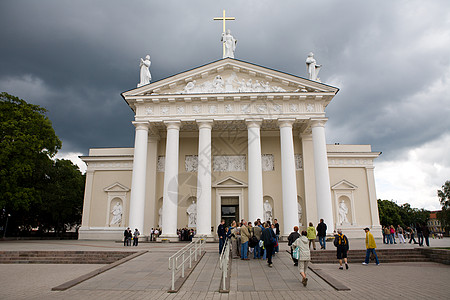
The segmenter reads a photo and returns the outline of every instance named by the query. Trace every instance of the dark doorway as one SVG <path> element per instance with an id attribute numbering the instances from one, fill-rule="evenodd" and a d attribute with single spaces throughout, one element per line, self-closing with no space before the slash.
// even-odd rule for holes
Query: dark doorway
<path id="1" fill-rule="evenodd" d="M 225 226 L 229 227 L 234 219 L 237 223 L 239 220 L 239 198 L 237 197 L 222 197 L 221 200 L 222 200 L 221 211 L 221 218 L 225 220 Z"/>

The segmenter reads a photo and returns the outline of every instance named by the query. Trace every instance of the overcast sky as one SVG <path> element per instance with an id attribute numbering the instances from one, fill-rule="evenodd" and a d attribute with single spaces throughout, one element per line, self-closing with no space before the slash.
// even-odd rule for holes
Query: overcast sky
<path id="1" fill-rule="evenodd" d="M 373 1 L 369 0 L 301 1 L 237 0 L 217 1 L 92 1 L 31 1 L 1 0 L 0 8 L 0 89 L 46 108 L 57 134 L 64 144 L 59 157 L 74 157 L 87 154 L 90 147 L 133 147 L 134 140 L 133 114 L 119 94 L 135 87 L 139 80 L 139 58 L 151 54 L 153 81 L 220 59 L 222 54 L 220 39 L 222 23 L 211 18 L 222 16 L 222 9 L 237 20 L 228 22 L 227 26 L 238 41 L 236 58 L 306 78 L 305 58 L 310 51 L 314 51 L 317 62 L 323 65 L 320 75 L 322 82 L 338 87 L 340 91 L 327 108 L 327 143 L 371 144 L 373 150 L 384 152 L 375 162 L 375 172 L 378 197 L 429 209 L 440 209 L 436 192 L 446 180 L 450 180 L 450 63 L 450 1 Z"/>

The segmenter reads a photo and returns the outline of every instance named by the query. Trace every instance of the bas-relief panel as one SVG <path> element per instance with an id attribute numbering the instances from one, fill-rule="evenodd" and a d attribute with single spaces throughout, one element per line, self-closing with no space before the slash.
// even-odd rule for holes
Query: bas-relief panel
<path id="1" fill-rule="evenodd" d="M 273 171 L 274 169 L 274 155 L 272 154 L 262 154 L 262 170 L 265 171 Z"/>
<path id="2" fill-rule="evenodd" d="M 303 168 L 302 154 L 294 154 L 294 155 L 296 170 L 302 170 Z"/>
<path id="3" fill-rule="evenodd" d="M 246 169 L 246 156 L 244 155 L 225 155 L 223 156 L 214 156 L 213 159 L 213 171 L 218 172 L 226 172 L 241 171 L 245 171 Z"/>
<path id="4" fill-rule="evenodd" d="M 185 158 L 185 171 L 188 172 L 197 172 L 198 168 L 198 155 L 186 155 Z"/>
<path id="5" fill-rule="evenodd" d="M 164 172 L 165 168 L 165 156 L 158 156 L 157 165 L 157 172 Z"/>

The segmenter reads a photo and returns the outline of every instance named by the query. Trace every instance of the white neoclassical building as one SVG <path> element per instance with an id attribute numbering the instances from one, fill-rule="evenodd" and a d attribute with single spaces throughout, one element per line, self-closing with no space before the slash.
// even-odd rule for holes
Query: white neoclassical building
<path id="1" fill-rule="evenodd" d="M 219 221 L 266 219 L 270 216 L 279 220 L 282 237 L 288 235 L 296 224 L 305 229 L 309 222 L 316 224 L 323 217 L 330 233 L 339 227 L 349 236 L 362 237 L 362 228 L 369 227 L 377 234 L 381 234 L 375 189 L 373 160 L 381 153 L 371 151 L 370 145 L 327 145 L 325 131 L 327 120 L 325 109 L 338 91 L 336 87 L 231 58 L 225 58 L 122 93 L 123 98 L 135 114 L 135 147 L 131 148 L 90 149 L 89 155 L 81 158 L 87 163 L 86 186 L 80 239 L 121 239 L 125 227 L 137 228 L 146 236 L 152 228 L 162 228 L 164 238 L 176 238 L 177 228 L 192 227 L 194 220 L 197 233 L 215 236 Z"/>

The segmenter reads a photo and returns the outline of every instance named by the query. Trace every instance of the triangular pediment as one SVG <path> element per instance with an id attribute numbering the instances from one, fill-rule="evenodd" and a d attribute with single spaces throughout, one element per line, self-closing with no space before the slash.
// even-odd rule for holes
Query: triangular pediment
<path id="1" fill-rule="evenodd" d="M 341 181 L 337 183 L 330 188 L 333 190 L 353 190 L 357 189 L 357 186 L 353 184 L 346 180 L 341 180 Z"/>
<path id="2" fill-rule="evenodd" d="M 268 68 L 235 59 L 226 58 L 180 73 L 144 86 L 127 91 L 121 94 L 124 98 L 140 96 L 159 95 L 185 95 L 251 93 L 318 93 L 329 93 L 336 94 L 339 89 L 334 87 L 318 82 Z"/>
<path id="3" fill-rule="evenodd" d="M 231 176 L 229 176 L 227 177 L 222 179 L 213 184 L 212 187 L 237 187 L 242 188 L 247 187 L 247 184 L 244 182 Z"/>
<path id="4" fill-rule="evenodd" d="M 123 185 L 117 182 L 115 182 L 115 183 L 105 188 L 104 189 L 105 192 L 128 192 L 130 189 Z"/>

